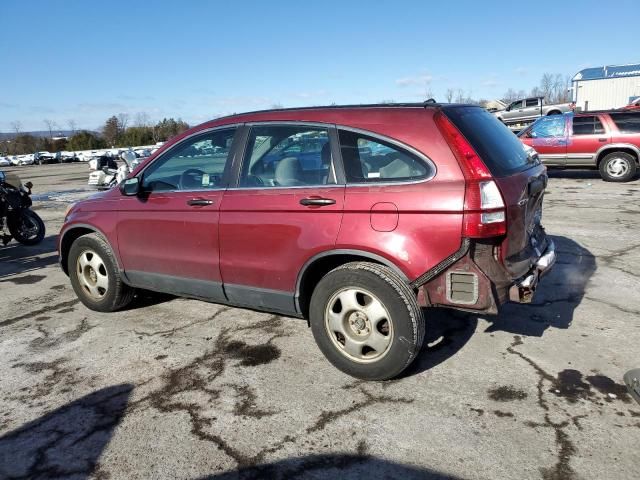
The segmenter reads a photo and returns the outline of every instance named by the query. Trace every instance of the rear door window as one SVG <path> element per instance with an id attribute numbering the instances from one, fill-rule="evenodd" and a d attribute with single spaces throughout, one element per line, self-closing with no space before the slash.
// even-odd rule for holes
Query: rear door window
<path id="1" fill-rule="evenodd" d="M 604 128 L 598 117 L 593 115 L 586 116 L 577 116 L 573 117 L 573 135 L 587 135 L 600 134 L 604 133 Z"/>
<path id="2" fill-rule="evenodd" d="M 444 112 L 470 143 L 494 176 L 498 177 L 505 176 L 524 170 L 532 166 L 522 143 L 515 135 L 494 116 L 481 107 L 453 107 L 443 109 Z M 559 120 L 565 121 L 562 116 L 558 116 Z"/>
<path id="3" fill-rule="evenodd" d="M 535 107 L 539 106 L 539 102 L 537 98 L 536 100 L 535 98 L 533 99 L 527 99 L 526 102 L 526 106 L 529 107 Z"/>
<path id="4" fill-rule="evenodd" d="M 300 125 L 254 125 L 250 132 L 240 180 L 240 187 L 259 187 L 263 188 L 276 187 L 312 186 L 336 184 L 333 168 L 328 128 Z"/>
<path id="5" fill-rule="evenodd" d="M 611 113 L 610 116 L 613 121 L 621 133 L 640 133 L 640 112 L 638 113 Z"/>
<path id="6" fill-rule="evenodd" d="M 339 139 L 347 183 L 365 183 L 411 181 L 427 178 L 434 171 L 429 165 L 415 154 L 403 148 L 379 138 L 347 130 L 339 129 Z"/>

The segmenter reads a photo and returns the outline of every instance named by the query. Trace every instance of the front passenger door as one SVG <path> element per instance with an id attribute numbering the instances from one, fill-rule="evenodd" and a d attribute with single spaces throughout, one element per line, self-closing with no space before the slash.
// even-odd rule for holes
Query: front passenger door
<path id="1" fill-rule="evenodd" d="M 121 197 L 117 223 L 118 248 L 126 275 L 133 286 L 180 295 L 201 298 L 213 301 L 225 301 L 219 266 L 218 225 L 220 204 L 227 182 L 232 157 L 235 128 L 223 128 L 194 135 L 180 142 L 159 157 L 140 173 L 142 194 L 131 197 Z"/>
<path id="2" fill-rule="evenodd" d="M 569 135 L 566 115 L 553 115 L 542 117 L 536 121 L 525 134 L 527 138 L 532 139 L 528 143 L 538 152 L 540 160 L 546 165 L 553 166 L 565 166 L 567 157 L 567 147 L 569 139 Z"/>

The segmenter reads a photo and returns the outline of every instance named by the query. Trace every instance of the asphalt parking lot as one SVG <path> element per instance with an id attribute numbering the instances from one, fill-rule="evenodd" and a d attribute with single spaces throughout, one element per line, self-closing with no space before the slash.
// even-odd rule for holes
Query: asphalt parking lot
<path id="1" fill-rule="evenodd" d="M 640 179 L 626 184 L 603 183 L 595 172 L 553 171 L 545 200 L 544 223 L 559 249 L 558 264 L 542 283 L 532 305 L 507 305 L 498 317 L 481 317 L 438 310 L 427 310 L 427 341 L 417 361 L 401 379 L 380 383 L 358 382 L 334 369 L 318 351 L 305 321 L 167 296 L 141 296 L 131 309 L 114 314 L 96 314 L 79 303 L 57 262 L 56 239 L 68 203 L 88 195 L 85 187 L 89 171 L 85 163 L 12 168 L 34 184 L 35 208 L 48 225 L 44 243 L 36 247 L 22 247 L 13 242 L 0 250 L 0 478 L 218 478 L 373 478 L 538 479 L 638 478 L 640 461 L 640 405 L 635 404 L 622 385 L 623 372 L 640 365 Z"/>

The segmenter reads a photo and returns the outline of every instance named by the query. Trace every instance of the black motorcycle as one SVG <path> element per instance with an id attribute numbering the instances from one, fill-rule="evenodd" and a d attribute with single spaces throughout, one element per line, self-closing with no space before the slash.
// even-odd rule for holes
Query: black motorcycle
<path id="1" fill-rule="evenodd" d="M 5 246 L 13 238 L 25 245 L 35 245 L 41 242 L 45 235 L 45 226 L 43 220 L 31 209 L 32 201 L 30 197 L 32 185 L 31 181 L 23 185 L 18 175 L 0 172 L 0 238 Z M 8 227 L 9 235 L 4 229 Z"/>
<path id="2" fill-rule="evenodd" d="M 624 381 L 630 394 L 634 400 L 640 404 L 640 368 L 628 371 L 624 376 Z"/>

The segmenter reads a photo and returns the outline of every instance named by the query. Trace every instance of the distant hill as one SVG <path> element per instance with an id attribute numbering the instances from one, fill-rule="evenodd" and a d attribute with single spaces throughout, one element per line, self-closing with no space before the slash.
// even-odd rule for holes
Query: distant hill
<path id="1" fill-rule="evenodd" d="M 50 133 L 48 130 L 43 130 L 39 131 L 34 131 L 20 132 L 20 134 L 27 134 L 36 137 L 44 138 L 49 137 Z M 53 130 L 52 133 L 54 137 L 68 137 L 73 134 L 73 130 Z M 16 136 L 16 132 L 0 132 L 0 141 L 10 139 Z"/>

